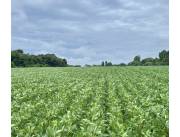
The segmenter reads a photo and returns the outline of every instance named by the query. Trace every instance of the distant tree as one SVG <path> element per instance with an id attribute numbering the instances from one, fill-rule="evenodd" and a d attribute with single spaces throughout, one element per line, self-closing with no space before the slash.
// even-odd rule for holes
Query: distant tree
<path id="1" fill-rule="evenodd" d="M 14 50 L 16 51 L 12 51 L 11 54 L 11 60 L 14 64 L 14 65 L 18 67 L 19 66 L 23 66 L 24 68 L 25 64 L 25 60 L 26 56 L 24 55 L 22 50 Z"/>
<path id="2" fill-rule="evenodd" d="M 87 64 L 85 64 L 85 67 L 91 67 L 91 65 Z"/>
<path id="3" fill-rule="evenodd" d="M 81 67 L 81 65 L 74 65 L 74 67 Z"/>
<path id="4" fill-rule="evenodd" d="M 67 60 L 65 59 L 59 58 L 54 54 L 49 54 L 33 55 L 26 54 L 22 51 L 24 50 L 19 49 L 17 50 L 11 51 L 11 57 L 12 67 L 16 67 L 14 66 L 21 67 L 35 67 L 33 66 L 39 67 L 37 66 L 42 67 L 46 66 L 55 67 L 63 67 L 67 66 Z"/>
<path id="5" fill-rule="evenodd" d="M 62 60 L 64 66 L 67 66 L 67 60 L 65 59 Z"/>
<path id="6" fill-rule="evenodd" d="M 111 62 L 107 62 L 106 66 L 112 66 L 112 63 Z"/>
<path id="7" fill-rule="evenodd" d="M 107 66 L 108 62 L 106 60 L 104 65 Z"/>
<path id="8" fill-rule="evenodd" d="M 126 64 L 124 63 L 120 63 L 119 66 L 126 66 Z"/>
<path id="9" fill-rule="evenodd" d="M 101 66 L 105 66 L 104 60 L 101 64 Z"/>
<path id="10" fill-rule="evenodd" d="M 25 53 L 23 51 L 23 50 L 19 49 L 13 51 L 21 54 Z"/>
<path id="11" fill-rule="evenodd" d="M 160 60 L 158 58 L 154 58 L 156 59 L 153 59 L 153 65 L 160 65 Z"/>
<path id="12" fill-rule="evenodd" d="M 130 62 L 129 61 L 128 66 L 132 66 L 133 64 L 134 63 Z"/>
<path id="13" fill-rule="evenodd" d="M 159 58 L 161 65 L 169 65 L 169 51 L 164 50 L 159 53 Z"/>
<path id="14" fill-rule="evenodd" d="M 135 56 L 132 62 L 128 63 L 128 65 L 135 66 L 140 66 L 141 64 L 141 60 L 140 56 Z"/>
<path id="15" fill-rule="evenodd" d="M 11 67 L 14 68 L 15 66 L 14 62 L 11 62 Z"/>
<path id="16" fill-rule="evenodd" d="M 92 66 L 95 67 L 100 66 L 102 65 L 93 64 Z"/>
<path id="17" fill-rule="evenodd" d="M 154 65 L 154 59 L 152 58 L 146 58 L 141 61 L 142 65 L 146 66 L 150 66 Z"/>
<path id="18" fill-rule="evenodd" d="M 149 57 L 151 58 L 146 58 L 141 60 L 140 56 L 135 56 L 133 60 L 134 61 L 129 62 L 128 65 L 133 66 L 137 66 L 141 65 L 145 66 L 160 65 L 169 65 L 169 51 L 164 50 L 159 53 L 159 58 L 153 58 Z"/>
<path id="19" fill-rule="evenodd" d="M 141 57 L 138 55 L 139 56 L 135 56 L 133 61 L 136 62 L 140 62 L 141 61 Z"/>

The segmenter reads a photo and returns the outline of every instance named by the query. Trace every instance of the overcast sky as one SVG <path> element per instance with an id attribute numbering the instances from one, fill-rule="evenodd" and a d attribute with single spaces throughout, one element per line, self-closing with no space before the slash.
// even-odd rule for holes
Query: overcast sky
<path id="1" fill-rule="evenodd" d="M 102 60 L 112 61 L 112 63 L 119 63 L 124 62 L 126 63 L 132 60 L 135 55 L 141 55 L 142 58 L 147 57 L 156 57 L 161 50 L 168 49 L 168 40 L 169 42 L 168 33 L 168 0 L 12 0 L 12 49 L 22 49 L 26 52 L 33 54 L 48 53 L 54 53 L 59 57 L 63 57 L 67 59 L 69 64 L 100 64 Z"/>

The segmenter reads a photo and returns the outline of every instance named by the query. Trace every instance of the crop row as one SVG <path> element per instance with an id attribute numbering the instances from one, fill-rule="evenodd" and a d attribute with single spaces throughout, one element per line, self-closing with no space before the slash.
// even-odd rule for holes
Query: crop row
<path id="1" fill-rule="evenodd" d="M 111 67 L 107 68 L 36 68 L 12 69 L 12 136 L 24 137 L 28 137 L 32 136 L 37 137 L 61 137 L 66 136 L 73 137 L 94 137 L 98 136 L 111 137 L 138 137 L 142 136 L 151 137 L 168 136 L 168 68 L 164 67 Z"/>

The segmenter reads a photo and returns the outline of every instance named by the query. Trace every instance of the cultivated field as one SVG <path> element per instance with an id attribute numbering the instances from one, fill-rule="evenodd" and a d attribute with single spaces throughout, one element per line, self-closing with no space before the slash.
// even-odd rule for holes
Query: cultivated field
<path id="1" fill-rule="evenodd" d="M 100 67 L 94 68 L 16 68 L 12 69 L 12 137 L 69 137 L 103 137 L 107 136 L 112 137 L 168 137 L 168 85 L 169 81 L 168 74 L 168 67 Z"/>

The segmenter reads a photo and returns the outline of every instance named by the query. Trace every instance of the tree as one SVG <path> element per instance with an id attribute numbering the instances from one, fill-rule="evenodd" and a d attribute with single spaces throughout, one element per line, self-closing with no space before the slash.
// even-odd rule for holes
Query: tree
<path id="1" fill-rule="evenodd" d="M 155 58 L 153 61 L 153 65 L 160 65 L 160 62 L 158 58 Z"/>
<path id="2" fill-rule="evenodd" d="M 83 65 L 86 67 L 91 67 L 91 65 L 87 64 Z"/>
<path id="3" fill-rule="evenodd" d="M 37 66 L 42 67 L 46 66 L 55 67 L 63 67 L 67 66 L 67 60 L 65 59 L 59 58 L 54 54 L 49 54 L 33 55 L 26 54 L 23 52 L 24 51 L 19 49 L 17 50 L 11 51 L 11 57 L 12 67 L 16 67 L 14 66 L 21 67 L 35 67 L 33 66 L 39 67 Z"/>
<path id="4" fill-rule="evenodd" d="M 72 67 L 81 67 L 81 65 L 75 65 Z"/>
<path id="5" fill-rule="evenodd" d="M 23 50 L 19 49 L 13 51 L 21 54 L 25 53 L 23 51 Z"/>
<path id="6" fill-rule="evenodd" d="M 108 62 L 106 60 L 105 62 L 105 66 L 107 66 Z"/>
<path id="7" fill-rule="evenodd" d="M 131 62 L 127 65 L 137 66 L 141 65 L 141 60 L 140 56 L 135 56 L 132 62 Z"/>
<path id="8" fill-rule="evenodd" d="M 112 63 L 111 62 L 107 62 L 106 66 L 112 66 Z"/>
<path id="9" fill-rule="evenodd" d="M 11 62 L 11 67 L 14 68 L 15 66 L 14 62 Z"/>
<path id="10" fill-rule="evenodd" d="M 101 66 L 105 66 L 104 60 L 101 64 Z"/>
<path id="11" fill-rule="evenodd" d="M 164 50 L 160 52 L 159 55 L 159 59 L 161 63 L 161 65 L 169 65 L 169 51 Z"/>
<path id="12" fill-rule="evenodd" d="M 24 61 L 25 57 L 22 50 L 14 50 L 16 51 L 12 51 L 11 54 L 11 60 L 14 64 L 16 66 L 25 66 L 25 65 Z"/>
<path id="13" fill-rule="evenodd" d="M 67 60 L 65 59 L 62 60 L 64 66 L 67 66 Z"/>
<path id="14" fill-rule="evenodd" d="M 135 56 L 133 60 L 134 61 L 129 62 L 128 65 L 133 66 L 137 66 L 142 65 L 146 66 L 155 65 L 169 65 L 169 51 L 164 50 L 160 52 L 159 53 L 159 58 L 153 58 L 149 57 L 151 58 L 146 58 L 142 60 L 141 60 L 140 56 Z"/>
<path id="15" fill-rule="evenodd" d="M 126 64 L 124 63 L 120 63 L 119 66 L 126 66 Z"/>
<path id="16" fill-rule="evenodd" d="M 150 66 L 154 65 L 154 59 L 152 58 L 146 58 L 141 61 L 142 65 L 146 66 Z"/>
<path id="17" fill-rule="evenodd" d="M 139 55 L 134 57 L 134 62 L 140 62 L 141 61 L 141 57 Z"/>

